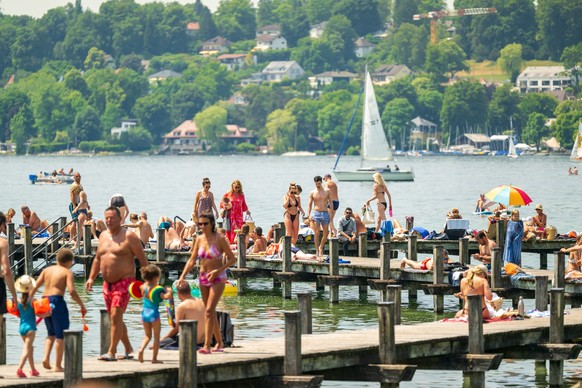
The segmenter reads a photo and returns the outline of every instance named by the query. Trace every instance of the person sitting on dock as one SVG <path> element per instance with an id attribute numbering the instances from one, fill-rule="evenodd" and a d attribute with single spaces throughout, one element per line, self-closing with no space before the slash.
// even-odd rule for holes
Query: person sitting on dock
<path id="1" fill-rule="evenodd" d="M 107 229 L 105 223 L 102 219 L 98 219 L 93 217 L 93 212 L 90 210 L 88 210 L 87 215 L 88 218 L 86 224 L 92 225 L 91 226 L 92 239 L 98 239 L 101 233 Z"/>
<path id="2" fill-rule="evenodd" d="M 13 218 L 16 214 L 16 212 L 13 208 L 9 208 L 6 213 L 5 215 L 6 219 L 6 224 L 11 223 L 13 223 Z"/>
<path id="3" fill-rule="evenodd" d="M 462 216 L 461 216 L 458 208 L 454 208 L 449 212 L 447 214 L 447 219 L 462 219 Z"/>
<path id="4" fill-rule="evenodd" d="M 414 269 L 425 270 L 431 271 L 433 269 L 434 259 L 433 257 L 428 257 L 420 262 L 415 261 L 407 259 L 403 259 L 400 265 L 400 269 L 405 269 L 407 265 Z M 443 255 L 442 259 L 444 264 L 449 264 L 450 260 L 447 249 L 443 249 Z"/>
<path id="5" fill-rule="evenodd" d="M 547 225 L 547 215 L 543 213 L 543 207 L 540 203 L 535 206 L 536 215 L 533 217 L 532 221 L 534 228 L 534 232 L 537 237 L 543 238 L 545 234 L 545 229 Z"/>
<path id="6" fill-rule="evenodd" d="M 181 250 L 188 251 L 190 247 L 181 237 L 177 231 L 172 225 L 171 220 L 167 217 L 160 217 L 157 227 L 165 229 L 165 249 L 170 250 L 177 251 Z"/>
<path id="7" fill-rule="evenodd" d="M 492 249 L 498 246 L 494 241 L 489 239 L 485 231 L 482 230 L 477 233 L 476 240 L 479 245 L 479 253 L 472 254 L 472 258 L 481 262 L 486 265 L 490 265 L 491 261 Z"/>
<path id="8" fill-rule="evenodd" d="M 205 332 L 205 306 L 202 300 L 203 299 L 195 298 L 191 295 L 191 285 L 186 281 L 181 281 L 177 283 L 176 289 L 180 303 L 176 308 L 174 327 L 162 338 L 160 345 L 162 348 L 169 345 L 176 346 L 178 341 L 180 322 L 182 320 L 195 320 L 198 322 L 197 327 L 197 336 L 196 343 L 201 346 L 204 342 Z"/>
<path id="9" fill-rule="evenodd" d="M 349 256 L 349 244 L 357 244 L 357 236 L 358 238 L 356 223 L 355 219 L 353 217 L 353 210 L 348 206 L 345 210 L 344 215 L 338 222 L 337 233 L 338 231 L 338 239 L 342 244 L 342 252 L 344 256 Z"/>
<path id="10" fill-rule="evenodd" d="M 487 301 L 490 301 L 493 297 L 487 278 L 488 274 L 487 266 L 481 264 L 467 271 L 467 276 L 461 280 L 461 291 L 459 296 L 463 298 L 464 308 L 456 313 L 455 319 L 464 316 L 468 316 L 468 304 L 467 295 L 482 295 L 482 318 L 490 318 L 490 314 L 487 305 Z"/>
<path id="11" fill-rule="evenodd" d="M 560 252 L 569 254 L 569 257 L 567 261 L 568 265 L 565 274 L 565 279 L 582 279 L 582 268 L 581 270 L 582 262 L 582 233 L 576 240 L 575 244 L 571 247 L 567 248 L 561 248 Z"/>
<path id="12" fill-rule="evenodd" d="M 139 236 L 140 240 L 145 248 L 148 244 L 150 238 L 154 238 L 153 230 L 151 226 L 147 220 L 147 214 L 144 212 L 142 212 L 139 217 L 134 213 L 130 214 L 130 224 L 124 224 L 123 226 L 133 229 L 135 233 Z"/>
<path id="13" fill-rule="evenodd" d="M 265 252 L 267 247 L 267 239 L 263 236 L 263 232 L 261 227 L 256 227 L 255 229 L 251 234 L 254 244 L 253 244 L 251 253 L 253 254 L 257 254 L 261 252 Z"/>
<path id="14" fill-rule="evenodd" d="M 41 221 L 36 212 L 30 210 L 28 206 L 25 205 L 21 207 L 23 223 L 30 226 L 33 235 L 34 235 L 41 231 L 45 227 L 48 225 L 45 221 Z"/>

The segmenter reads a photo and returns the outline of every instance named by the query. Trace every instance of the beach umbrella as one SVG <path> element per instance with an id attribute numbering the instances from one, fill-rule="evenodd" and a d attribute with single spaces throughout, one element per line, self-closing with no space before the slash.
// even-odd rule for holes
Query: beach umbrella
<path id="1" fill-rule="evenodd" d="M 509 206 L 522 206 L 527 205 L 532 202 L 532 201 L 528 194 L 524 192 L 521 188 L 515 186 L 509 185 L 501 185 L 491 190 L 487 193 L 485 195 L 489 200 Z"/>

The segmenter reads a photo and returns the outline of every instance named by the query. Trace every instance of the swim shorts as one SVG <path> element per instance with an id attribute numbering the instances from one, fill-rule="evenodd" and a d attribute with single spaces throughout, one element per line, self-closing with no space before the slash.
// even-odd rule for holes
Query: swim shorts
<path id="1" fill-rule="evenodd" d="M 159 310 L 155 309 L 149 308 L 144 307 L 141 314 L 143 323 L 151 323 L 155 322 L 160 319 L 160 315 Z"/>
<path id="2" fill-rule="evenodd" d="M 110 200 L 110 206 L 118 207 L 119 208 L 125 206 L 125 202 L 123 197 L 121 196 L 113 196 Z"/>
<path id="3" fill-rule="evenodd" d="M 430 259 L 431 261 L 431 258 L 425 258 L 420 264 L 420 269 L 423 270 L 428 270 L 427 264 Z"/>
<path id="4" fill-rule="evenodd" d="M 221 283 L 225 283 L 227 279 L 227 276 L 225 271 L 221 271 L 211 282 L 208 278 L 208 274 L 205 272 L 200 272 L 199 277 L 199 282 L 200 286 L 210 287 L 215 284 Z"/>
<path id="5" fill-rule="evenodd" d="M 3 277 L 0 277 L 0 314 L 6 314 L 7 312 L 7 306 L 6 301 L 7 297 L 6 290 L 5 282 Z"/>
<path id="6" fill-rule="evenodd" d="M 312 216 L 311 219 L 315 222 L 319 223 L 323 226 L 326 226 L 330 221 L 330 217 L 328 212 L 326 211 L 314 211 Z"/>
<path id="7" fill-rule="evenodd" d="M 103 282 L 103 294 L 106 306 L 108 313 L 112 307 L 125 309 L 127 306 L 130 298 L 129 289 L 129 285 L 136 279 L 132 277 L 126 277 L 128 278 L 123 278 L 118 281 L 114 283 Z"/>
<path id="8" fill-rule="evenodd" d="M 333 210 L 338 210 L 339 208 L 339 200 L 332 200 L 332 206 L 331 206 Z M 328 207 L 329 209 L 329 206 Z"/>
<path id="9" fill-rule="evenodd" d="M 44 319 L 47 329 L 47 335 L 50 337 L 54 336 L 57 339 L 64 339 L 64 330 L 69 329 L 70 325 L 68 308 L 63 296 L 57 295 L 52 296 L 48 296 L 49 302 L 53 305 L 52 310 L 51 316 L 47 317 Z"/>

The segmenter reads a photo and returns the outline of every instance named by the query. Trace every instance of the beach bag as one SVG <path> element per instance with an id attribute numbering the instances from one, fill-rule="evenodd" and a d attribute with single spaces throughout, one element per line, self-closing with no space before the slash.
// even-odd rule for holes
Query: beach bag
<path id="1" fill-rule="evenodd" d="M 249 227 L 249 233 L 253 233 L 255 229 L 255 223 L 251 216 L 247 214 L 244 218 L 244 224 L 248 225 Z"/>
<path id="2" fill-rule="evenodd" d="M 365 225 L 370 224 L 374 224 L 375 222 L 375 215 L 372 209 L 368 206 L 369 207 L 363 207 L 362 210 L 362 223 Z"/>
<path id="3" fill-rule="evenodd" d="M 216 311 L 220 331 L 223 341 L 225 347 L 229 347 L 232 346 L 234 339 L 234 326 L 232 323 L 229 313 L 221 311 Z"/>

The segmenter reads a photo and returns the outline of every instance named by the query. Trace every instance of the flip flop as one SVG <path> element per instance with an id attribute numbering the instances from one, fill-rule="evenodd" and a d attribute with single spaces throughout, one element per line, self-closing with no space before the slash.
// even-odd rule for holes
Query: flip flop
<path id="1" fill-rule="evenodd" d="M 117 361 L 117 359 L 113 356 L 111 354 L 105 353 L 106 354 L 102 354 L 98 359 L 98 360 L 103 361 L 111 362 L 112 361 Z"/>
<path id="2" fill-rule="evenodd" d="M 218 353 L 223 352 L 224 352 L 223 348 L 219 348 L 217 349 L 211 349 L 211 352 L 213 353 L 220 352 Z"/>
<path id="3" fill-rule="evenodd" d="M 202 348 L 198 350 L 198 353 L 201 354 L 211 354 L 211 351 L 210 350 L 206 350 L 203 348 Z"/>

